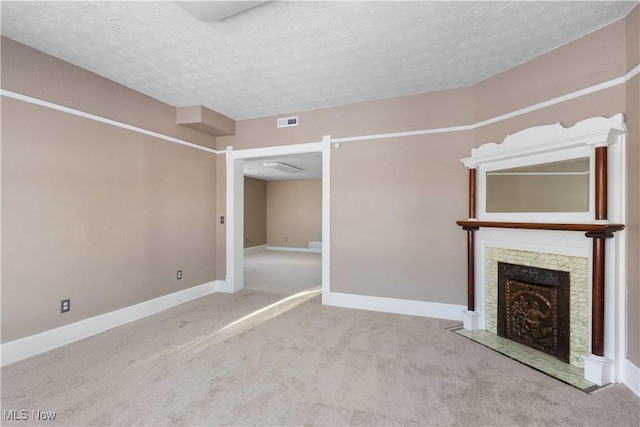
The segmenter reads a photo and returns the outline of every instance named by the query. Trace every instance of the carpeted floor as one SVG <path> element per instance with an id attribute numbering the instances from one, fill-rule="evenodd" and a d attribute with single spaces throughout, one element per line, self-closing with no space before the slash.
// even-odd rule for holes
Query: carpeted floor
<path id="1" fill-rule="evenodd" d="M 322 283 L 321 270 L 321 254 L 305 252 L 288 252 L 276 250 L 266 250 L 244 256 L 244 288 L 282 295 L 291 295 Z"/>
<path id="2" fill-rule="evenodd" d="M 318 287 L 290 296 L 248 288 L 235 294 L 214 294 L 1 369 L 2 409 L 56 411 L 55 422 L 3 421 L 5 425 L 299 425 L 415 425 L 506 426 L 523 425 L 638 426 L 640 422 L 640 399 L 623 385 L 607 386 L 589 395 L 446 330 L 457 322 L 321 306 Z"/>

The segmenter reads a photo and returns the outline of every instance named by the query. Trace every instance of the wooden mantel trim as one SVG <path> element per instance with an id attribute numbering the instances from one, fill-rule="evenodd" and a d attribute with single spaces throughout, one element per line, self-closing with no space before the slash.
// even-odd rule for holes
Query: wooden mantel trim
<path id="1" fill-rule="evenodd" d="M 456 222 L 459 226 L 471 228 L 479 228 L 483 227 L 496 228 L 505 228 L 524 229 L 545 230 L 574 231 L 602 233 L 607 233 L 619 231 L 625 228 L 624 224 L 572 223 L 537 223 L 515 222 L 483 221 L 475 220 L 461 220 Z"/>
<path id="2" fill-rule="evenodd" d="M 463 227 L 463 229 L 467 231 L 467 298 L 468 303 L 467 306 L 469 312 L 475 312 L 475 253 L 474 232 L 478 229 L 475 227 Z M 476 218 L 476 168 L 469 168 L 469 218 Z"/>

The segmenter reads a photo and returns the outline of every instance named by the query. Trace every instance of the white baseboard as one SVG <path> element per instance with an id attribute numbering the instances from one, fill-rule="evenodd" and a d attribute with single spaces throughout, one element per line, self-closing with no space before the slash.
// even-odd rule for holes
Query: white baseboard
<path id="1" fill-rule="evenodd" d="M 33 335 L 2 344 L 0 348 L 0 365 L 3 366 L 94 335 L 124 324 L 131 322 L 218 291 L 219 287 L 224 288 L 225 281 L 216 280 L 146 301 L 127 307 Z"/>
<path id="2" fill-rule="evenodd" d="M 625 359 L 623 368 L 624 372 L 622 382 L 637 395 L 640 396 L 640 367 L 635 365 L 627 359 Z"/>
<path id="3" fill-rule="evenodd" d="M 584 364 L 584 379 L 599 386 L 603 386 L 612 382 L 611 373 L 612 371 L 613 361 L 605 357 L 592 354 L 587 354 L 583 356 Z"/>
<path id="4" fill-rule="evenodd" d="M 267 246 L 267 250 L 288 251 L 301 252 L 318 253 L 322 253 L 322 249 L 297 248 L 293 247 L 279 247 Z"/>
<path id="5" fill-rule="evenodd" d="M 390 313 L 429 317 L 462 321 L 462 313 L 468 308 L 464 305 L 446 304 L 440 303 L 420 301 L 368 296 L 340 293 L 330 292 L 327 298 L 323 301 L 326 305 L 367 310 Z"/>
<path id="6" fill-rule="evenodd" d="M 233 293 L 232 287 L 231 286 L 230 281 L 226 280 L 217 280 L 215 281 L 216 285 L 216 292 L 225 293 Z"/>
<path id="7" fill-rule="evenodd" d="M 265 244 L 266 245 L 261 245 L 257 246 L 244 248 L 244 255 L 247 255 L 261 252 L 267 250 L 267 245 Z"/>

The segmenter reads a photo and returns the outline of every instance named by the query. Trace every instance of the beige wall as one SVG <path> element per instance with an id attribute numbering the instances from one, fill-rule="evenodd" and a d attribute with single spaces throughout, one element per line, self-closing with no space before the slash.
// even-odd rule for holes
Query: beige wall
<path id="1" fill-rule="evenodd" d="M 161 102 L 100 76 L 2 36 L 1 41 L 2 58 L 1 69 L 3 89 L 44 100 L 170 136 L 208 147 L 216 147 L 216 137 L 176 124 L 176 108 Z"/>
<path id="2" fill-rule="evenodd" d="M 640 257 L 640 116 L 640 77 L 637 76 L 627 83 L 627 125 L 628 129 L 627 136 L 627 212 L 626 225 L 627 247 L 627 316 L 628 338 L 627 348 L 628 356 L 636 365 L 640 366 L 640 265 L 638 261 Z"/>
<path id="3" fill-rule="evenodd" d="M 244 248 L 253 247 L 267 244 L 267 185 L 266 181 L 245 177 L 244 180 Z"/>
<path id="4" fill-rule="evenodd" d="M 216 276 L 216 155 L 109 125 L 9 98 L 3 96 L 1 137 L 2 245 L 2 343 L 118 309 L 214 280 Z M 92 74 L 3 38 L 2 45 L 2 88 L 123 120 L 130 124 L 188 139 L 192 142 L 214 145 L 213 138 L 196 136 L 193 130 L 181 130 L 170 124 L 172 108 Z M 71 312 L 64 314 L 59 313 L 60 299 L 71 298 Z M 183 280 L 176 280 L 177 269 L 183 270 Z"/>
<path id="5" fill-rule="evenodd" d="M 321 241 L 322 231 L 322 181 L 314 178 L 309 180 L 296 180 L 270 181 L 266 182 L 267 206 L 267 245 L 275 247 L 308 248 L 310 241 Z"/>
<path id="6" fill-rule="evenodd" d="M 223 225 L 220 220 L 221 216 L 226 218 L 226 159 L 224 155 L 216 155 L 216 193 L 215 191 L 216 200 L 216 279 L 222 280 L 226 280 L 226 220 Z"/>
<path id="7" fill-rule="evenodd" d="M 230 145 L 235 149 L 256 148 L 321 141 L 323 136 L 329 134 L 334 138 L 453 126 L 469 124 L 473 122 L 472 90 L 468 87 L 452 90 L 352 104 L 338 107 L 298 112 L 236 122 L 236 134 L 231 136 L 218 137 L 218 150 Z M 299 115 L 299 125 L 295 127 L 276 128 L 276 118 L 288 115 Z"/>
<path id="8" fill-rule="evenodd" d="M 475 100 L 475 122 L 477 122 L 508 113 L 622 76 L 625 72 L 625 22 L 621 20 L 549 52 L 521 65 L 480 82 L 474 86 Z M 541 116 L 538 120 L 545 120 L 534 124 L 547 124 L 557 122 L 558 118 L 554 121 L 548 122 L 546 117 Z M 477 134 L 482 142 L 487 142 L 484 131 Z M 530 118 L 528 114 L 524 119 L 535 123 L 537 118 Z M 563 121 L 566 126 L 572 125 Z M 505 137 L 501 135 L 500 141 Z"/>
<path id="9" fill-rule="evenodd" d="M 331 289 L 336 292 L 456 304 L 466 304 L 466 270 L 459 267 L 466 265 L 465 233 L 455 224 L 455 220 L 464 218 L 467 211 L 467 172 L 458 159 L 469 155 L 473 139 L 470 133 L 446 134 L 342 144 L 342 149 L 332 151 L 331 167 Z"/>
<path id="10" fill-rule="evenodd" d="M 627 356 L 636 366 L 640 366 L 640 265 L 638 261 L 640 257 L 640 94 L 640 76 L 637 75 L 626 84 L 626 109 L 627 141 L 627 214 L 626 222 L 627 250 L 627 285 Z M 627 42 L 627 70 L 631 70 L 640 63 L 640 6 L 637 6 L 627 18 L 626 36 Z"/>

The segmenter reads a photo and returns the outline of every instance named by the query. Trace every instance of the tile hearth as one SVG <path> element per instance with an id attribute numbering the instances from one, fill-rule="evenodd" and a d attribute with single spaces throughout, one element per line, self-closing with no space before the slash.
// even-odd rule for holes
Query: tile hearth
<path id="1" fill-rule="evenodd" d="M 584 370 L 580 367 L 562 362 L 554 357 L 538 351 L 485 330 L 480 330 L 470 331 L 463 328 L 463 327 L 451 329 L 451 331 L 524 364 L 581 390 L 586 393 L 591 393 L 600 387 L 584 379 Z"/>

